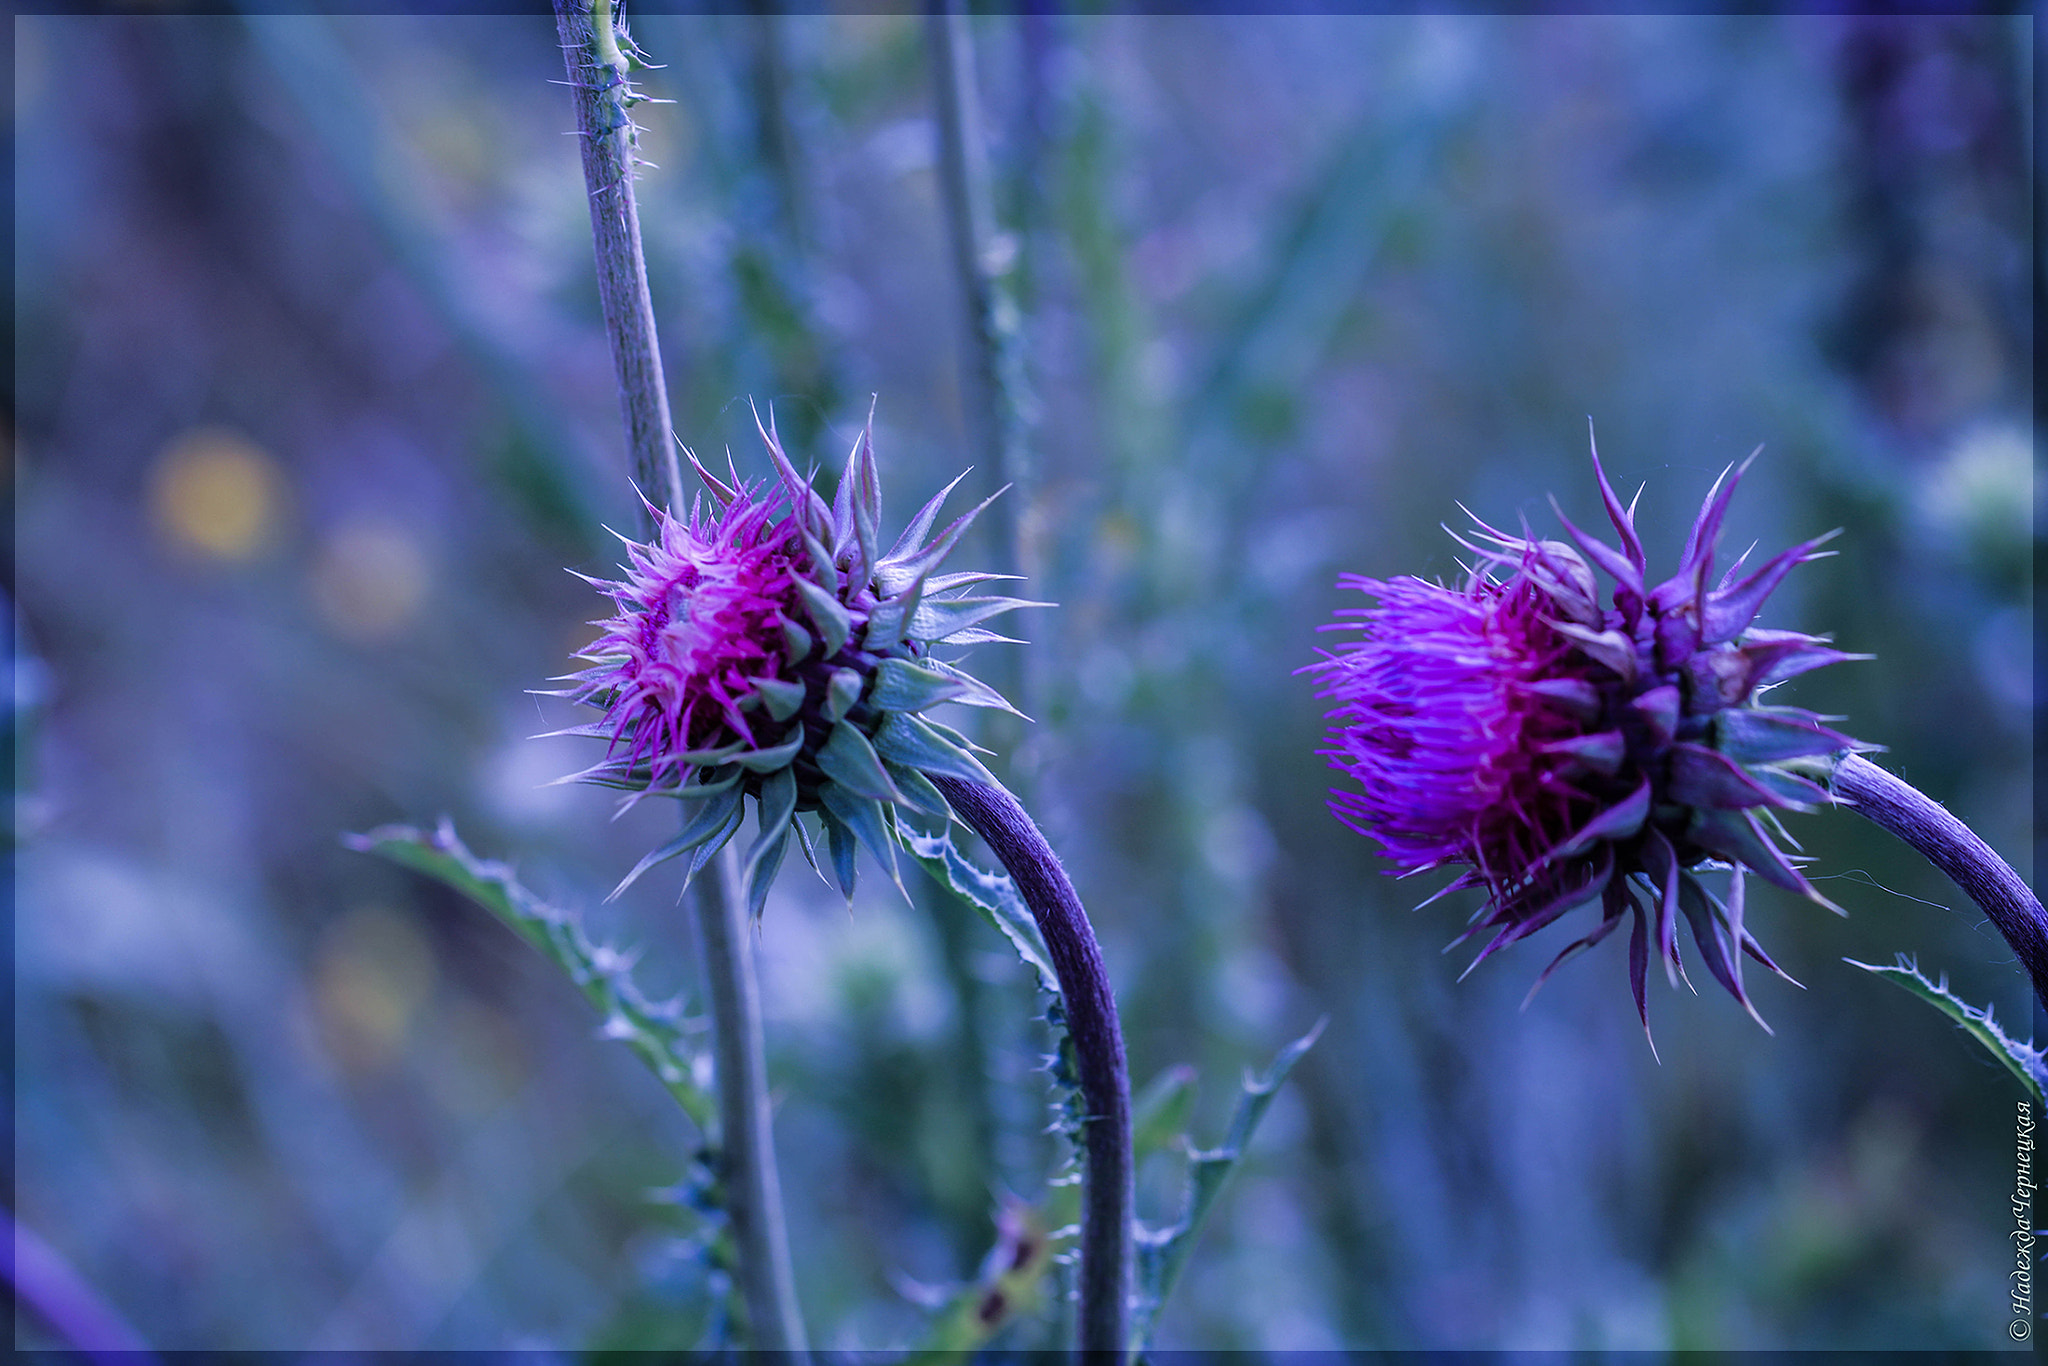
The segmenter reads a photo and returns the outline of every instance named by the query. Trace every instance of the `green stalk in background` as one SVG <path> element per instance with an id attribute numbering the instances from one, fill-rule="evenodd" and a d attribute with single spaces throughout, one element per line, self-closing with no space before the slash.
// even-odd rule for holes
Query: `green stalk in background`
<path id="1" fill-rule="evenodd" d="M 964 387 L 968 430 L 999 483 L 1013 490 L 996 508 L 1005 549 L 1025 581 L 1037 584 L 1042 576 L 1033 528 L 1036 482 L 1028 443 L 1018 311 L 1004 283 L 1020 244 L 997 232 L 968 18 L 957 0 L 948 0 L 926 16 L 937 98 L 941 182 L 954 265 L 967 307 L 969 370 Z M 1026 690 L 1019 694 L 1027 714 L 1036 712 L 1039 701 Z"/>
<path id="2" fill-rule="evenodd" d="M 1018 303 L 1010 286 L 1023 262 L 1024 236 L 999 233 L 969 21 L 959 4 L 942 5 L 927 15 L 925 38 L 932 69 L 944 222 L 963 305 L 966 344 L 962 378 L 964 418 L 980 464 L 1011 492 L 995 505 L 1000 552 L 1039 596 L 1050 596 L 1035 515 L 1036 483 L 1022 401 L 1023 367 Z M 1020 998 L 1014 984 L 990 982 L 976 974 L 960 922 L 935 911 L 944 965 L 966 1021 L 959 1072 L 974 1087 L 976 1128 L 997 1180 L 1014 1181 L 1021 1145 L 1009 1138 L 1017 1126 L 1003 1113 L 995 1021 L 1013 1016 Z M 988 717 L 994 748 L 1011 756 L 1011 781 L 1021 796 L 1035 801 L 1046 736 L 1009 715 Z M 1042 651 L 1025 651 L 1010 666 L 1009 688 L 1026 715 L 1046 717 Z M 1046 623 L 1033 630 L 1035 639 L 1054 628 Z"/>

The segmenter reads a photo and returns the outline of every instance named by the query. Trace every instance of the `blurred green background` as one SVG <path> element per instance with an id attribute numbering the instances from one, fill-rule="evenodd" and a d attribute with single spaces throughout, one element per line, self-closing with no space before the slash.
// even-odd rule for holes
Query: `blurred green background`
<path id="1" fill-rule="evenodd" d="M 1879 658 L 1799 679 L 1796 701 L 1830 714 L 2032 871 L 2031 19 L 1150 17 L 1036 12 L 973 22 L 1002 258 L 1019 307 L 1031 478 L 1008 502 L 1046 610 L 979 659 L 1037 718 L 996 766 L 1030 801 L 1092 908 L 1119 989 L 1135 1080 L 1198 1066 L 1197 1140 L 1216 1140 L 1240 1071 L 1329 1015 L 1226 1198 L 1160 1333 L 1167 1348 L 1995 1348 L 2006 1338 L 2014 1083 L 1932 1012 L 1839 961 L 1909 952 L 2025 1033 L 2028 994 L 2003 942 L 1947 883 L 1850 814 L 1794 822 L 1844 920 L 1755 883 L 1750 925 L 1805 990 L 1756 974 L 1767 1036 L 1719 991 L 1651 990 L 1656 1063 L 1635 1020 L 1618 936 L 1516 1008 L 1569 926 L 1455 980 L 1466 898 L 1429 907 L 1323 810 L 1319 707 L 1302 677 L 1340 572 L 1453 576 L 1458 501 L 1496 525 L 1599 519 L 1583 447 L 1590 413 L 1615 482 L 1642 494 L 1653 567 L 1668 564 L 1715 471 L 1765 442 L 1730 516 L 1729 553 L 1846 526 L 1837 556 L 1795 573 L 1762 624 L 1823 632 Z M 695 1136 L 562 979 L 474 906 L 339 845 L 339 832 L 451 814 L 472 845 L 643 952 L 650 987 L 688 987 L 695 950 L 669 875 L 595 907 L 673 816 L 545 782 L 594 758 L 578 741 L 528 739 L 571 718 L 524 691 L 563 671 L 604 604 L 562 567 L 605 574 L 634 519 L 562 68 L 549 19 L 276 17 L 19 18 L 15 23 L 16 433 L 15 1212 L 160 1349 L 689 1346 L 704 1328 L 704 1283 L 648 1189 L 676 1180 Z M 984 496 L 961 293 L 948 254 L 925 26 L 916 16 L 647 15 L 633 27 L 652 58 L 639 202 L 680 436 L 764 473 L 744 399 L 770 400 L 793 451 L 837 468 L 871 401 L 892 526 L 962 466 Z M 785 869 L 757 939 L 800 1297 L 818 1346 L 907 1346 L 924 1320 L 904 1288 L 971 1275 L 1001 1191 L 1036 1200 L 1053 1159 L 1024 972 L 982 924 L 866 880 L 852 913 L 802 866 Z M 1008 570 L 1016 552 L 991 519 L 956 564 Z M 1169 1217 L 1179 1176 L 1165 1157 L 1141 1173 L 1144 1212 Z M 1039 1315 L 998 1341 L 1039 1346 L 1055 1329 Z"/>

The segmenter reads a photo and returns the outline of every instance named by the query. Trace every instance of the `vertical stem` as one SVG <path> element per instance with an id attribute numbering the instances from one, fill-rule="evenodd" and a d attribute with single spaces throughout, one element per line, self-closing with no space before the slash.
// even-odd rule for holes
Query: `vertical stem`
<path id="1" fill-rule="evenodd" d="M 773 1147 L 758 989 L 745 948 L 746 925 L 741 902 L 735 895 L 734 851 L 728 843 L 701 877 L 693 882 L 710 1006 L 715 1025 L 716 1077 L 721 1119 L 720 1163 L 738 1254 L 752 1350 L 804 1352 L 803 1330 L 794 1294 L 792 1269 Z"/>
<path id="2" fill-rule="evenodd" d="M 802 175 L 802 147 L 792 106 L 800 97 L 787 42 L 788 15 L 772 0 L 748 0 L 745 16 L 750 137 L 732 147 L 730 155 L 749 169 L 732 179 L 737 192 L 732 198 L 734 245 L 728 265 L 738 288 L 741 326 L 751 328 L 750 343 L 765 347 L 773 391 L 800 397 L 782 416 L 787 449 L 809 448 L 819 436 L 826 416 L 836 408 L 839 380 L 827 344 L 817 328 L 809 276 L 809 196 Z"/>
<path id="3" fill-rule="evenodd" d="M 1027 580 L 1037 580 L 1040 571 L 1033 523 L 1034 491 L 1022 397 L 1023 384 L 1016 306 L 1000 282 L 1011 263 L 997 261 L 1002 252 L 1022 249 L 1014 238 L 1006 246 L 998 240 L 968 18 L 958 0 L 944 0 L 926 15 L 937 97 L 942 183 L 955 268 L 967 306 L 970 371 L 967 388 L 968 427 L 999 482 L 1013 486 L 1012 496 L 997 505 L 999 524 L 1014 565 Z M 1028 712 L 1037 705 L 1030 696 L 1021 697 Z"/>
<path id="4" fill-rule="evenodd" d="M 1132 1249 L 1133 1159 L 1129 1081 L 1117 1010 L 1098 945 L 1083 906 L 1055 853 L 1015 797 L 1001 788 L 933 773 L 929 775 L 958 816 L 985 841 L 1005 867 L 1039 926 L 1057 974 L 1087 1110 L 1084 1145 L 1086 1159 L 1081 1252 L 1078 1345 L 1082 1353 L 1107 1352 L 1120 1362 L 1128 1342 L 1128 1306 Z"/>
<path id="5" fill-rule="evenodd" d="M 1832 777 L 1832 791 L 1859 812 L 1919 851 L 1972 898 L 2008 942 L 2030 977 L 2038 1000 L 2048 1004 L 2048 913 L 2018 873 L 1946 809 L 1899 778 L 1852 752 L 1839 760 Z"/>
<path id="6" fill-rule="evenodd" d="M 681 509 L 684 497 L 645 265 L 633 185 L 637 131 L 629 112 L 635 98 L 628 81 L 629 64 L 614 37 L 611 0 L 555 0 L 557 25 L 575 105 L 592 222 L 599 289 L 634 469 L 644 491 L 665 491 L 672 508 Z"/>
<path id="7" fill-rule="evenodd" d="M 782 34 L 781 15 L 771 0 L 750 0 L 748 22 L 751 33 L 751 80 L 754 145 L 768 172 L 766 178 L 776 200 L 769 217 L 780 229 L 794 255 L 806 246 L 802 229 L 806 216 L 798 170 L 797 146 L 788 111 L 790 72 Z"/>
<path id="8" fill-rule="evenodd" d="M 975 435 L 1001 480 L 1015 481 L 1023 455 L 1016 400 L 1008 382 L 1006 319 L 999 315 L 999 293 L 991 259 L 995 243 L 994 212 L 968 18 L 957 0 L 944 0 L 927 14 L 928 38 L 933 60 L 937 99 L 942 183 L 955 269 L 967 304 L 971 358 Z"/>
<path id="9" fill-rule="evenodd" d="M 586 184 L 589 188 L 599 287 L 633 462 L 643 488 L 664 490 L 673 510 L 684 503 L 633 192 L 634 144 L 628 65 L 614 35 L 611 0 L 555 0 L 558 30 L 576 106 Z M 753 1347 L 803 1354 L 804 1335 L 797 1309 L 771 1134 L 757 987 L 746 945 L 731 851 L 728 847 L 692 885 L 691 901 L 702 939 L 721 1115 L 719 1157 L 739 1258 L 738 1271 Z"/>
<path id="10" fill-rule="evenodd" d="M 1012 260 L 1000 264 L 995 199 L 988 161 L 969 20 L 959 0 L 938 0 L 927 14 L 926 40 L 932 63 L 946 229 L 965 312 L 966 341 L 962 399 L 966 429 L 978 452 L 975 460 L 1011 491 L 993 507 L 1001 553 L 1037 596 L 1047 596 L 1035 517 L 1034 479 L 1020 397 L 1023 382 L 1017 299 L 1001 276 L 1014 270 L 1027 240 L 1021 232 L 1010 239 Z M 961 1042 L 970 1055 L 962 1065 L 978 1083 L 973 1109 L 986 1154 L 999 1181 L 1022 1145 L 1018 1126 L 1004 1123 L 995 1073 L 1005 1060 L 994 1038 L 971 1028 Z M 1010 755 L 1011 781 L 1029 797 L 1042 761 L 1042 735 L 999 714 L 988 717 L 991 747 Z M 948 935 L 946 964 L 964 1014 L 1022 1000 L 1016 985 L 981 981 L 966 970 L 959 939 Z M 995 667 L 1009 677 L 991 679 L 1029 715 L 1044 715 L 1038 651 L 1027 651 Z"/>

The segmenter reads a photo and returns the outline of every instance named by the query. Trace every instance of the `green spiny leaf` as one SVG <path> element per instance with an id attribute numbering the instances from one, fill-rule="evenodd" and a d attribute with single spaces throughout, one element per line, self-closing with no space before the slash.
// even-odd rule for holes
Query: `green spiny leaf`
<path id="1" fill-rule="evenodd" d="M 1197 1076 L 1195 1069 L 1187 1064 L 1177 1064 L 1165 1069 L 1133 1097 L 1133 1160 L 1140 1161 L 1179 1142 L 1185 1134 L 1195 1097 Z"/>
<path id="2" fill-rule="evenodd" d="M 1087 1120 L 1089 1109 L 1081 1089 L 1078 1054 L 1072 1038 L 1062 997 L 1055 995 L 1048 1002 L 1044 1018 L 1054 1035 L 1054 1049 L 1045 1057 L 1042 1069 L 1052 1083 L 1051 1102 L 1055 1117 L 1053 1129 L 1068 1141 L 1068 1161 L 1063 1177 L 1055 1182 L 1078 1186 L 1081 1176 Z"/>
<path id="3" fill-rule="evenodd" d="M 844 553 L 853 535 L 853 521 L 852 502 L 855 479 L 854 466 L 858 453 L 858 442 L 838 480 L 832 502 L 831 528 L 835 560 Z"/>
<path id="4" fill-rule="evenodd" d="M 998 491 L 955 519 L 928 544 L 898 557 L 893 551 L 885 560 L 894 575 L 906 584 L 921 581 L 947 556 L 969 526 L 1006 489 Z"/>
<path id="5" fill-rule="evenodd" d="M 852 509 L 854 527 L 860 552 L 859 572 L 863 581 L 871 578 L 878 561 L 877 543 L 880 508 L 880 485 L 872 450 L 870 431 L 865 428 L 848 460 L 845 481 L 853 486 Z"/>
<path id="6" fill-rule="evenodd" d="M 889 649 L 902 640 L 907 619 L 916 602 L 914 595 L 900 595 L 887 598 L 877 604 L 870 612 L 864 642 L 867 649 L 877 651 Z"/>
<path id="7" fill-rule="evenodd" d="M 1851 748 L 1856 742 L 1821 725 L 1817 715 L 1800 709 L 1751 706 L 1724 709 L 1715 715 L 1713 722 L 1714 747 L 1743 765 L 1838 753 Z"/>
<path id="8" fill-rule="evenodd" d="M 735 786 L 744 775 L 744 771 L 738 764 L 728 763 L 718 767 L 699 769 L 694 781 L 682 786 L 652 790 L 649 795 L 664 795 L 686 800 L 710 797 Z"/>
<path id="9" fill-rule="evenodd" d="M 1159 1312 L 1175 1286 L 1203 1224 L 1229 1176 L 1237 1165 L 1278 1089 L 1296 1063 L 1316 1041 L 1327 1024 L 1326 1018 L 1304 1035 L 1283 1048 L 1263 1077 L 1246 1077 L 1222 1146 L 1207 1151 L 1189 1148 L 1189 1191 L 1182 1220 L 1166 1229 L 1137 1229 L 1137 1284 L 1133 1318 L 1133 1342 L 1140 1352 L 1147 1346 Z"/>
<path id="10" fill-rule="evenodd" d="M 1910 959 L 1902 954 L 1894 966 L 1879 966 L 1844 958 L 1845 962 L 1889 980 L 1946 1015 L 2013 1073 L 2037 1104 L 2042 1104 L 2044 1086 L 2048 1086 L 2048 1068 L 2042 1049 L 2016 1041 L 1996 1023 L 1990 1007 L 1973 1008 L 1949 990 L 1945 974 L 1939 982 L 1930 982 Z"/>
<path id="11" fill-rule="evenodd" d="M 820 592 L 836 601 L 836 595 L 842 587 L 842 579 L 836 566 L 834 553 L 812 529 L 806 527 L 802 532 L 802 539 L 812 563 L 813 571 L 823 580 Z M 828 654 L 837 652 L 828 646 Z"/>
<path id="12" fill-rule="evenodd" d="M 900 824 L 898 828 L 902 845 L 940 885 L 970 905 L 1011 944 L 1021 959 L 1036 972 L 1042 990 L 1058 995 L 1058 980 L 1036 922 L 1008 877 L 979 868 L 953 845 L 950 824 L 935 835 L 923 834 Z"/>
<path id="13" fill-rule="evenodd" d="M 1801 776 L 1771 765 L 1746 765 L 1744 770 L 1750 779 L 1777 797 L 1795 805 L 1795 809 L 1807 809 L 1828 805 L 1829 796 L 1825 788 Z"/>
<path id="14" fill-rule="evenodd" d="M 787 767 L 775 772 L 763 781 L 757 801 L 757 822 L 762 838 L 772 835 L 774 831 L 788 824 L 795 812 L 798 793 L 798 785 L 794 772 Z"/>
<path id="15" fill-rule="evenodd" d="M 590 942 L 576 914 L 544 903 L 521 885 L 505 864 L 477 859 L 461 842 L 450 823 L 445 821 L 432 833 L 405 826 L 388 826 L 344 839 L 351 848 L 378 855 L 433 878 L 483 906 L 556 965 L 578 987 L 603 1020 L 603 1035 L 626 1043 L 658 1079 L 700 1131 L 708 1136 L 718 1133 L 717 1105 L 709 1086 L 709 1059 L 690 1039 L 698 1024 L 684 1015 L 681 1000 L 648 1001 L 631 978 L 631 956 Z"/>
<path id="16" fill-rule="evenodd" d="M 924 586 L 925 592 L 935 595 L 993 581 L 1022 581 L 1024 576 L 982 571 L 962 571 L 928 578 Z"/>
<path id="17" fill-rule="evenodd" d="M 823 879 L 825 873 L 818 863 L 813 834 L 806 822 L 799 817 L 792 819 L 791 825 L 798 842 L 799 848 L 811 869 Z"/>
<path id="18" fill-rule="evenodd" d="M 1077 1179 L 1088 1110 L 1079 1085 L 1078 1063 L 1055 970 L 1035 918 L 1008 877 L 978 867 L 953 844 L 950 823 L 935 834 L 920 833 L 899 820 L 896 831 L 905 848 L 943 888 L 969 905 L 1007 940 L 1023 962 L 1034 971 L 1039 989 L 1048 997 L 1044 1018 L 1053 1036 L 1053 1049 L 1042 1068 L 1049 1078 L 1055 1129 L 1067 1140 L 1070 1175 Z M 1064 1178 L 1054 1180 L 1055 1187 L 1063 1186 Z"/>
<path id="19" fill-rule="evenodd" d="M 978 626 L 972 626 L 952 632 L 935 643 L 958 647 L 982 644 L 1028 644 L 1023 638 L 1012 637 Z"/>
<path id="20" fill-rule="evenodd" d="M 647 789 L 652 777 L 651 767 L 645 759 L 636 762 L 621 758 L 609 757 L 586 769 L 551 780 L 547 786 L 583 783 L 633 790 Z M 663 756 L 665 764 L 671 761 L 680 767 L 699 766 L 710 770 L 734 761 L 743 762 L 744 742 L 736 742 L 713 750 L 685 751 Z M 609 733 L 597 722 L 591 728 L 549 732 L 548 736 L 578 734 L 609 738 Z M 657 794 L 689 796 L 696 794 L 680 787 L 650 789 Z"/>

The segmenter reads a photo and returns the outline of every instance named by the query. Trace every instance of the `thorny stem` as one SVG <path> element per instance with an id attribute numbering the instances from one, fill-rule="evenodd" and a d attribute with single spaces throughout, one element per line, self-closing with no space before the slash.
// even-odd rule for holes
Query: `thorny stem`
<path id="1" fill-rule="evenodd" d="M 665 489 L 672 510 L 684 503 L 633 192 L 634 150 L 628 63 L 614 36 L 611 0 L 556 0 L 557 25 L 576 105 L 586 183 L 589 188 L 599 287 L 635 469 L 644 489 Z M 739 1261 L 736 1272 L 749 1320 L 750 1347 L 804 1354 L 805 1339 L 796 1301 L 770 1126 L 757 984 L 746 948 L 730 849 L 693 881 L 690 899 L 700 932 L 713 1026 L 713 1046 L 721 1115 L 719 1160 Z"/>
<path id="2" fill-rule="evenodd" d="M 749 1346 L 761 1350 L 803 1352 L 804 1344 L 772 1144 L 771 1121 L 757 984 L 745 952 L 745 919 L 740 899 L 734 896 L 733 850 L 730 844 L 713 859 L 715 866 L 693 883 L 717 1051 L 716 1076 L 722 1134 L 719 1146 L 727 1209 L 734 1232 L 749 1321 Z"/>
<path id="3" fill-rule="evenodd" d="M 676 452 L 633 188 L 637 132 L 629 108 L 637 100 L 628 81 L 629 63 L 614 37 L 611 0 L 554 0 L 558 30 L 575 105 L 594 237 L 599 288 L 608 338 L 620 385 L 620 399 L 635 472 L 643 491 L 665 490 L 672 508 L 683 508 L 684 491 Z"/>
<path id="4" fill-rule="evenodd" d="M 1100 951 L 1085 911 L 1057 856 L 1021 805 L 1005 789 L 933 773 L 929 775 L 958 816 L 980 836 L 1006 868 L 1038 924 L 1058 979 L 1087 1113 L 1084 1136 L 1086 1166 L 1081 1245 L 1078 1347 L 1084 1353 L 1107 1352 L 1120 1362 L 1127 1343 L 1133 1195 L 1133 1158 L 1129 1080 L 1117 1011 Z"/>
<path id="5" fill-rule="evenodd" d="M 1854 809 L 1922 853 L 1965 892 L 1983 910 L 2014 951 L 2032 981 L 2037 999 L 2048 1006 L 2048 913 L 2016 871 L 1946 809 L 1899 778 L 1852 752 L 1839 761 L 1832 776 L 1832 792 Z"/>

